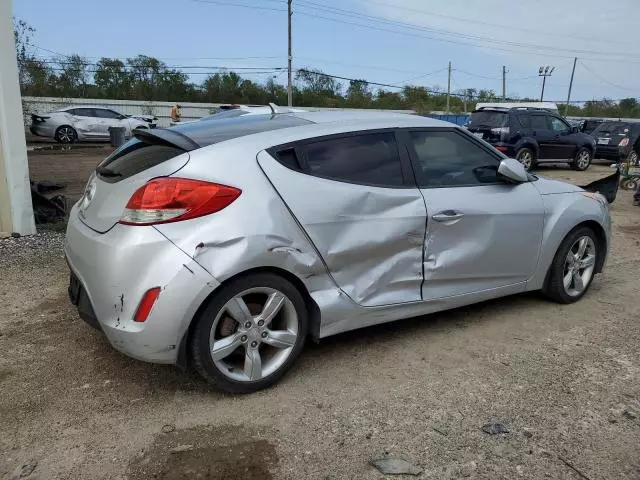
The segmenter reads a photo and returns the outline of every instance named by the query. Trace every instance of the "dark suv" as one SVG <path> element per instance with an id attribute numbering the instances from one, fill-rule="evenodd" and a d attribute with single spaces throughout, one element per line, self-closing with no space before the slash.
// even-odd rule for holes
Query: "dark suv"
<path id="1" fill-rule="evenodd" d="M 595 139 L 597 143 L 595 157 L 614 161 L 618 163 L 629 158 L 633 164 L 637 161 L 637 155 L 632 148 L 640 136 L 640 122 L 606 121 L 598 126 L 591 134 Z"/>
<path id="2" fill-rule="evenodd" d="M 555 112 L 532 108 L 514 108 L 484 107 L 473 112 L 467 127 L 473 134 L 491 144 L 498 150 L 509 156 L 518 159 L 528 171 L 538 163 L 549 162 L 569 162 L 574 169 L 585 170 L 589 167 L 595 151 L 595 140 L 589 135 L 579 132 L 578 127 L 572 127 Z"/>

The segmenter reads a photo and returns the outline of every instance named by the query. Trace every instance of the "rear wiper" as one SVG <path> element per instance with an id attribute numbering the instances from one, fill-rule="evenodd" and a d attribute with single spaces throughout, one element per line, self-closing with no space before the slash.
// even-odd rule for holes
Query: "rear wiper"
<path id="1" fill-rule="evenodd" d="M 110 170 L 105 167 L 97 167 L 96 172 L 100 175 L 109 178 L 122 177 L 121 173 L 114 172 Z"/>

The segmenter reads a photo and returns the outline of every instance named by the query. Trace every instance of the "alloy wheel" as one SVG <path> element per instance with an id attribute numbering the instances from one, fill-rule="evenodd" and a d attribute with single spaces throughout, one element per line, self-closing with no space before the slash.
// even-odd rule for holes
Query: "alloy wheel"
<path id="1" fill-rule="evenodd" d="M 577 239 L 570 248 L 566 257 L 563 274 L 563 283 L 565 291 L 568 295 L 573 297 L 578 296 L 584 292 L 592 278 L 595 267 L 596 257 L 596 251 L 595 244 L 592 238 L 586 235 Z"/>
<path id="2" fill-rule="evenodd" d="M 75 135 L 74 130 L 70 127 L 61 127 L 58 131 L 58 139 L 63 143 L 72 143 Z"/>
<path id="3" fill-rule="evenodd" d="M 583 170 L 587 168 L 588 167 L 590 162 L 591 156 L 589 152 L 585 150 L 582 151 L 577 155 L 576 163 L 579 169 Z"/>
<path id="4" fill-rule="evenodd" d="M 260 380 L 276 372 L 286 361 L 292 352 L 298 336 L 299 320 L 294 305 L 284 293 L 269 287 L 258 287 L 246 290 L 231 298 L 218 313 L 211 327 L 209 344 L 211 357 L 218 370 L 227 377 L 235 381 L 252 382 Z"/>
<path id="5" fill-rule="evenodd" d="M 525 169 L 525 170 L 529 171 L 531 168 L 533 161 L 533 156 L 531 152 L 527 150 L 520 152 L 517 157 L 517 160 L 521 162 Z"/>

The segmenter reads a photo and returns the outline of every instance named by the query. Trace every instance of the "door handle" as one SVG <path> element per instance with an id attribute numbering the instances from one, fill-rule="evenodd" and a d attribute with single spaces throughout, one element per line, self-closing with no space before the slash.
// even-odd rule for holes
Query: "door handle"
<path id="1" fill-rule="evenodd" d="M 443 222 L 457 220 L 463 217 L 465 214 L 458 212 L 454 210 L 446 210 L 433 215 L 432 218 L 435 221 L 439 222 Z"/>

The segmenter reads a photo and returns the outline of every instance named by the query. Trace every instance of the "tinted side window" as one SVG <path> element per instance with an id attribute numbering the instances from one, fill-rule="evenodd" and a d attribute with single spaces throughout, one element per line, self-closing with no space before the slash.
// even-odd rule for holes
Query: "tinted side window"
<path id="1" fill-rule="evenodd" d="M 531 118 L 531 128 L 535 130 L 547 130 L 549 129 L 549 125 L 548 125 L 546 116 L 542 115 L 533 115 L 529 118 Z"/>
<path id="2" fill-rule="evenodd" d="M 394 187 L 403 185 L 403 180 L 398 148 L 394 133 L 382 133 L 368 134 L 339 138 L 311 143 L 305 146 L 306 157 L 309 173 L 337 180 L 355 183 Z"/>
<path id="3" fill-rule="evenodd" d="M 565 132 L 569 131 L 569 126 L 563 122 L 563 121 L 556 117 L 551 116 L 547 116 L 550 125 L 550 129 L 554 131 L 555 132 Z"/>
<path id="4" fill-rule="evenodd" d="M 531 128 L 531 120 L 530 116 L 526 115 L 519 115 L 518 117 L 518 121 L 522 128 L 528 129 Z"/>
<path id="5" fill-rule="evenodd" d="M 461 134 L 450 131 L 436 132 L 438 131 L 418 132 L 410 132 L 410 137 L 415 150 L 417 163 L 414 168 L 419 187 L 448 187 L 478 185 L 498 182 L 497 169 L 500 162 L 483 148 Z"/>
<path id="6" fill-rule="evenodd" d="M 102 118 L 113 119 L 117 119 L 121 116 L 120 115 L 113 111 L 105 109 L 95 109 L 96 115 L 97 117 Z"/>
<path id="7" fill-rule="evenodd" d="M 90 108 L 78 108 L 74 110 L 76 116 L 90 117 L 96 117 L 94 109 Z"/>

